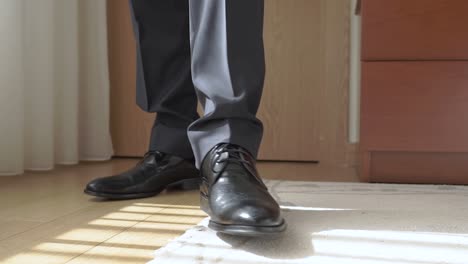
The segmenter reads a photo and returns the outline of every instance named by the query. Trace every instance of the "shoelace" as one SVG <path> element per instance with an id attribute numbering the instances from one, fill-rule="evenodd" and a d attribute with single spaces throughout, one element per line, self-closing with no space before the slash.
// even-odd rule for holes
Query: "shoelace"
<path id="1" fill-rule="evenodd" d="M 249 172 L 259 183 L 262 186 L 266 189 L 268 189 L 261 179 L 258 176 L 256 172 L 255 164 L 248 160 L 242 158 L 241 153 L 249 157 L 251 154 L 241 148 L 230 148 L 228 144 L 227 146 L 222 146 L 214 153 L 219 154 L 217 158 L 213 159 L 211 168 L 214 168 L 215 163 L 233 162 L 242 165 L 246 165 Z M 223 159 L 221 153 L 227 153 L 228 157 Z M 221 175 L 222 171 L 218 171 L 219 175 Z"/>
<path id="2" fill-rule="evenodd" d="M 248 165 L 250 168 L 254 170 L 254 165 L 249 161 L 245 159 L 241 156 L 241 153 L 249 157 L 250 153 L 240 148 L 229 148 L 229 146 L 224 146 L 214 152 L 219 156 L 214 159 L 213 160 L 211 165 L 212 169 L 216 163 L 231 162 Z M 227 152 L 228 156 L 229 157 L 223 159 L 222 154 Z"/>

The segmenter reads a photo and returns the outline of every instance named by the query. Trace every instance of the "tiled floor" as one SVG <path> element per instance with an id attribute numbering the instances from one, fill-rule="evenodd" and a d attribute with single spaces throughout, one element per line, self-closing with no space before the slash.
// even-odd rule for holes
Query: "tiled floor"
<path id="1" fill-rule="evenodd" d="M 131 166 L 137 161 L 130 159 L 118 159 L 110 162 L 100 163 L 87 163 L 76 166 L 60 167 L 51 172 L 33 173 L 17 176 L 0 178 L 0 263 L 144 263 L 152 259 L 152 253 L 158 248 L 165 245 L 168 241 L 180 235 L 187 229 L 196 224 L 206 216 L 199 208 L 197 191 L 164 193 L 156 197 L 129 201 L 104 201 L 87 196 L 82 193 L 83 186 L 90 180 L 97 177 L 114 174 Z M 322 181 L 358 181 L 353 169 L 324 168 L 314 164 L 294 163 L 269 163 L 259 163 L 259 170 L 265 178 L 278 179 Z"/>

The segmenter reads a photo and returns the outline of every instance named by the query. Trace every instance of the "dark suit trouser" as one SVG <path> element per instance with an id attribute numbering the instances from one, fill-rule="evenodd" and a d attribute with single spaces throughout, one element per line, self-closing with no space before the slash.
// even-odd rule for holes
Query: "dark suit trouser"
<path id="1" fill-rule="evenodd" d="M 263 41 L 263 0 L 130 0 L 137 47 L 137 103 L 143 110 L 158 113 L 151 134 L 150 150 L 157 150 L 190 159 L 194 157 L 198 167 L 208 151 L 217 144 L 224 142 L 243 146 L 256 157 L 263 133 L 263 126 L 256 116 L 261 97 L 265 72 Z M 197 97 L 204 109 L 204 115 L 200 118 L 197 112 Z"/>

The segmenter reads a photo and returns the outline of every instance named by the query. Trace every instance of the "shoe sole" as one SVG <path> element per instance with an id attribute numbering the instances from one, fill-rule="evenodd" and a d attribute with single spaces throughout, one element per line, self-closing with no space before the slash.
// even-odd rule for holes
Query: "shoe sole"
<path id="1" fill-rule="evenodd" d="M 226 234 L 238 236 L 256 237 L 267 236 L 275 236 L 281 234 L 287 229 L 287 225 L 283 218 L 281 224 L 274 226 L 257 226 L 247 225 L 225 224 L 221 224 L 214 221 L 209 221 L 208 227 L 214 231 Z M 200 201 L 201 209 L 209 215 L 211 215 L 211 211 L 208 205 L 208 199 L 201 194 Z"/>
<path id="2" fill-rule="evenodd" d="M 214 222 L 210 220 L 208 226 L 210 228 L 215 231 L 225 234 L 233 235 L 238 236 L 259 237 L 270 236 L 274 236 L 278 235 L 282 233 L 286 230 L 287 226 L 286 222 L 283 220 L 281 224 L 276 226 L 258 226 L 236 225 L 229 225 L 221 224 Z"/>
<path id="3" fill-rule="evenodd" d="M 155 196 L 165 190 L 171 191 L 180 190 L 194 190 L 199 189 L 200 182 L 201 182 L 200 178 L 194 178 L 190 179 L 186 179 L 175 182 L 170 184 L 159 190 L 153 191 L 154 192 L 134 193 L 121 194 L 113 193 L 97 192 L 87 189 L 84 190 L 84 193 L 93 196 L 114 200 L 120 200 L 137 199 L 150 197 Z"/>

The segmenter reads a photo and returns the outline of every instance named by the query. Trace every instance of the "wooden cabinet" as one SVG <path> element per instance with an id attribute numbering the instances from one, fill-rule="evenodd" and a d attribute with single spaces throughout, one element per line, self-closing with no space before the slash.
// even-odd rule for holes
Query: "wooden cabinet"
<path id="1" fill-rule="evenodd" d="M 468 59 L 468 1 L 464 0 L 362 0 L 363 46 L 363 59 L 367 61 L 374 60 L 455 60 Z"/>
<path id="2" fill-rule="evenodd" d="M 362 138 L 366 147 L 376 150 L 382 149 L 400 151 L 430 151 L 461 152 L 468 150 L 468 61 L 458 62 L 428 62 L 363 62 L 362 105 Z"/>
<path id="3" fill-rule="evenodd" d="M 361 174 L 364 181 L 383 182 L 429 183 L 444 183 L 467 184 L 468 180 L 468 73 L 468 33 L 461 30 L 468 22 L 468 1 L 456 0 L 418 0 L 406 1 L 362 0 L 363 37 L 361 116 Z"/>
<path id="4" fill-rule="evenodd" d="M 267 71 L 265 86 L 259 114 L 265 125 L 265 133 L 260 152 L 260 160 L 315 161 L 343 166 L 353 166 L 355 162 L 355 147 L 347 143 L 347 110 L 349 35 L 349 2 L 341 0 L 297 0 L 293 1 L 269 0 L 265 2 L 265 40 Z M 128 6 L 128 0 L 108 0 L 109 44 L 112 103 L 112 135 L 116 156 L 141 156 L 146 150 L 149 134 L 154 116 L 140 111 L 135 104 L 134 84 L 135 76 L 134 50 Z"/>

